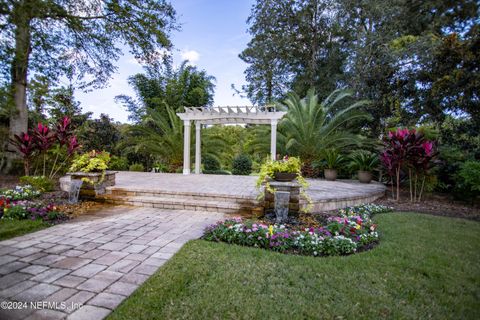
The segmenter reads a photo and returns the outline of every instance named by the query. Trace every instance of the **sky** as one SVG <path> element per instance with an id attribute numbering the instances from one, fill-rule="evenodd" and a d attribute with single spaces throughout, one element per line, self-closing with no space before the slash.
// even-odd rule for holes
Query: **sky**
<path id="1" fill-rule="evenodd" d="M 245 49 L 250 37 L 247 31 L 248 27 L 246 21 L 250 13 L 254 0 L 172 0 L 171 2 L 177 12 L 181 30 L 172 32 L 171 39 L 174 47 L 173 52 L 174 65 L 178 65 L 184 60 L 188 60 L 194 65 L 216 78 L 216 85 L 214 101 L 214 106 L 240 106 L 251 105 L 250 100 L 236 96 L 231 88 L 232 83 L 238 88 L 245 84 L 244 71 L 247 65 L 237 56 Z M 103 89 L 97 89 L 87 93 L 76 91 L 75 98 L 80 101 L 83 112 L 93 111 L 93 117 L 97 118 L 102 113 L 106 113 L 116 121 L 127 122 L 128 112 L 119 104 L 115 103 L 114 99 L 116 95 L 123 94 L 134 96 L 134 92 L 128 85 L 127 80 L 129 76 L 143 71 L 142 68 L 125 49 L 124 54 L 116 64 L 118 69 L 109 82 L 109 86 Z"/>

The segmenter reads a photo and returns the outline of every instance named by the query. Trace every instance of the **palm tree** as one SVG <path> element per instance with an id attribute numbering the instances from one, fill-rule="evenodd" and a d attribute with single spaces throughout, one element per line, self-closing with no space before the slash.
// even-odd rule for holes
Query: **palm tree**
<path id="1" fill-rule="evenodd" d="M 287 111 L 287 115 L 282 120 L 279 124 L 279 131 L 285 138 L 285 149 L 288 154 L 299 156 L 304 163 L 304 173 L 308 175 L 312 173 L 312 163 L 314 159 L 319 158 L 323 150 L 333 148 L 340 150 L 354 145 L 359 146 L 366 139 L 358 134 L 352 132 L 351 127 L 360 120 L 368 120 L 372 117 L 360 109 L 369 102 L 364 100 L 350 104 L 346 99 L 351 97 L 352 93 L 346 90 L 334 90 L 324 101 L 319 102 L 318 96 L 312 88 L 307 93 L 306 97 L 302 99 L 295 93 L 290 93 L 284 103 L 277 103 L 277 109 Z"/>
<path id="2" fill-rule="evenodd" d="M 129 131 L 131 137 L 124 147 L 126 153 L 130 152 L 147 154 L 151 155 L 157 160 L 168 166 L 170 172 L 175 172 L 183 166 L 183 121 L 176 115 L 175 110 L 165 103 L 164 104 L 165 113 L 155 109 L 147 109 L 147 113 L 143 120 L 140 124 L 131 127 Z M 224 140 L 220 137 L 207 134 L 202 134 L 202 155 L 208 154 L 218 158 L 226 144 Z M 190 154 L 194 154 L 194 143 Z M 191 138 L 194 142 L 194 130 Z"/>

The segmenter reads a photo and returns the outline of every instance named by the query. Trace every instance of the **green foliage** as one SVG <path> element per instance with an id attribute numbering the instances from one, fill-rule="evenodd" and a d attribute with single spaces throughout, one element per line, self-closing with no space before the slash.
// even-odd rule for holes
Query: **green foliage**
<path id="1" fill-rule="evenodd" d="M 189 65 L 188 61 L 184 61 L 177 69 L 173 67 L 171 59 L 167 59 L 161 68 L 146 68 L 146 74 L 139 74 L 129 77 L 128 81 L 130 86 L 134 89 L 137 99 L 124 95 L 120 95 L 115 98 L 116 102 L 121 103 L 130 112 L 129 119 L 136 123 L 140 123 L 144 117 L 148 116 L 148 109 L 158 110 L 161 114 L 166 111 L 166 104 L 176 111 L 184 107 L 193 107 L 210 106 L 213 102 L 215 83 L 214 85 L 215 78 L 207 74 L 205 70 L 198 70 L 197 67 Z"/>
<path id="2" fill-rule="evenodd" d="M 18 205 L 14 205 L 9 208 L 4 209 L 4 213 L 2 219 L 8 219 L 19 220 L 26 219 L 29 217 L 29 213 L 27 211 L 23 206 Z"/>
<path id="3" fill-rule="evenodd" d="M 241 154 L 236 157 L 235 158 L 232 165 L 232 174 L 237 175 L 249 175 L 252 171 L 252 162 L 250 158 L 246 155 L 245 154 Z"/>
<path id="4" fill-rule="evenodd" d="M 461 167 L 457 177 L 457 184 L 456 186 L 457 192 L 461 193 L 464 200 L 473 200 L 480 196 L 480 161 L 466 161 Z"/>
<path id="5" fill-rule="evenodd" d="M 133 164 L 129 166 L 129 171 L 144 172 L 145 170 L 143 165 L 139 163 L 133 163 Z"/>
<path id="6" fill-rule="evenodd" d="M 264 184 L 268 191 L 273 193 L 275 190 L 269 185 L 269 180 L 274 179 L 276 173 L 296 173 L 297 175 L 296 179 L 303 189 L 307 189 L 308 184 L 302 175 L 301 170 L 301 163 L 300 158 L 294 157 L 286 157 L 282 160 L 278 160 L 276 161 L 269 159 L 262 165 L 260 171 L 259 176 L 256 182 L 257 190 Z M 310 202 L 310 198 L 302 191 L 302 195 Z M 263 198 L 263 193 L 258 196 Z"/>
<path id="7" fill-rule="evenodd" d="M 125 171 L 129 169 L 129 166 L 128 159 L 124 157 L 112 155 L 110 161 L 109 165 L 109 169 L 114 170 Z"/>
<path id="8" fill-rule="evenodd" d="M 147 109 L 147 115 L 141 123 L 131 126 L 127 132 L 127 136 L 120 145 L 125 155 L 136 154 L 145 154 L 146 157 L 150 157 L 168 166 L 168 172 L 175 172 L 183 167 L 183 135 L 184 129 L 183 122 L 176 114 L 174 109 L 169 106 L 165 105 L 165 112 L 163 113 L 157 110 Z M 202 135 L 202 152 L 204 155 L 209 154 L 218 156 L 225 144 L 223 138 L 206 134 Z M 194 141 L 195 130 L 191 130 L 192 141 Z M 135 162 L 143 163 L 143 159 L 139 159 Z M 192 144 L 191 148 L 195 148 L 195 144 Z M 191 155 L 196 154 L 192 150 Z"/>
<path id="9" fill-rule="evenodd" d="M 93 151 L 79 155 L 75 157 L 69 170 L 71 172 L 86 172 L 84 173 L 93 172 L 105 172 L 108 168 L 110 160 L 110 154 L 104 151 L 100 152 L 93 150 Z"/>
<path id="10" fill-rule="evenodd" d="M 347 100 L 352 96 L 351 92 L 343 90 L 337 90 L 331 93 L 324 101 L 320 102 L 317 95 L 313 89 L 308 91 L 307 95 L 302 100 L 296 93 L 290 93 L 284 103 L 278 105 L 278 109 L 287 111 L 286 115 L 281 121 L 277 130 L 285 137 L 285 149 L 288 154 L 299 156 L 306 164 L 311 164 L 313 160 L 319 157 L 322 150 L 334 147 L 338 149 L 361 145 L 364 140 L 360 135 L 353 133 L 353 129 L 358 122 L 356 121 L 369 119 L 369 115 L 361 110 L 367 103 L 367 101 L 360 101 L 353 103 Z"/>
<path id="11" fill-rule="evenodd" d="M 350 155 L 350 166 L 352 170 L 369 171 L 371 172 L 379 168 L 380 163 L 379 160 L 378 155 L 368 151 L 358 150 L 360 151 L 356 151 Z"/>
<path id="12" fill-rule="evenodd" d="M 120 139 L 120 133 L 117 127 L 119 125 L 113 122 L 113 119 L 108 117 L 108 115 L 102 113 L 98 119 L 88 120 L 80 127 L 78 134 L 79 143 L 82 145 L 83 150 L 103 150 L 111 153 L 115 151 L 115 148 Z"/>
<path id="13" fill-rule="evenodd" d="M 479 2 L 475 0 L 446 1 L 428 0 L 417 2 L 413 6 L 412 1 L 344 0 L 294 0 L 260 1 L 255 2 L 248 20 L 251 39 L 239 57 L 248 65 L 245 71 L 247 83 L 241 90 L 256 104 L 265 104 L 284 97 L 286 92 L 295 90 L 301 97 L 313 86 L 323 95 L 339 87 L 353 88 L 356 96 L 373 101 L 365 108 L 375 120 L 364 124 L 371 136 L 379 136 L 387 127 L 409 126 L 428 121 L 440 123 L 444 117 L 453 112 L 458 114 L 466 113 L 479 124 L 478 92 L 480 55 L 478 48 L 480 29 L 478 21 Z"/>
<path id="14" fill-rule="evenodd" d="M 215 171 L 220 170 L 220 163 L 216 157 L 209 155 L 204 155 L 202 158 L 202 163 L 204 167 L 204 171 Z"/>
<path id="15" fill-rule="evenodd" d="M 321 163 L 320 161 L 321 165 L 324 169 L 341 169 L 342 167 L 346 162 L 346 158 L 342 155 L 340 153 L 338 149 L 332 148 L 328 148 L 321 151 L 320 155 Z"/>
<path id="16" fill-rule="evenodd" d="M 41 192 L 48 192 L 53 191 L 54 186 L 54 182 L 50 179 L 48 177 L 42 176 L 23 176 L 19 178 L 20 182 L 20 183 L 26 185 L 30 185 L 37 190 Z"/>

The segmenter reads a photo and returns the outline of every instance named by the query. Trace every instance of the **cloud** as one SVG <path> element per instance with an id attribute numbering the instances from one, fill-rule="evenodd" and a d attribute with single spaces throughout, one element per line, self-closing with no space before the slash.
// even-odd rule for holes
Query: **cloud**
<path id="1" fill-rule="evenodd" d="M 193 50 L 185 50 L 180 53 L 182 60 L 187 60 L 193 65 L 199 60 L 200 56 L 200 55 L 197 51 Z"/>

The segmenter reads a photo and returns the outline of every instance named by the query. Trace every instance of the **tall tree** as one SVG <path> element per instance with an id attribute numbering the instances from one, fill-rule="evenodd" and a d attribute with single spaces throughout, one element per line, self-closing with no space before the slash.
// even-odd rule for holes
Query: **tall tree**
<path id="1" fill-rule="evenodd" d="M 53 79 L 66 75 L 75 80 L 78 87 L 85 88 L 89 86 L 99 87 L 105 85 L 110 76 L 116 69 L 114 63 L 121 54 L 120 44 L 128 45 L 132 54 L 146 63 L 153 63 L 161 57 L 158 49 L 171 47 L 168 36 L 169 32 L 176 27 L 175 20 L 175 12 L 172 6 L 164 0 L 0 0 L 0 64 L 4 80 L 10 83 L 14 109 L 10 116 L 10 136 L 27 130 L 27 116 L 26 93 L 29 75 L 38 73 Z"/>
<path id="2" fill-rule="evenodd" d="M 146 116 L 148 109 L 158 110 L 160 112 L 166 112 L 167 105 L 175 111 L 183 107 L 190 107 L 211 106 L 213 102 L 215 83 L 214 85 L 215 78 L 207 74 L 205 70 L 198 70 L 197 67 L 189 65 L 188 61 L 184 61 L 178 68 L 173 68 L 171 60 L 166 60 L 162 66 L 146 68 L 146 73 L 140 73 L 129 77 L 128 81 L 130 85 L 134 90 L 136 94 L 136 98 L 125 95 L 120 95 L 115 98 L 117 102 L 122 104 L 130 112 L 129 119 L 137 123 L 141 122 L 142 118 Z"/>

